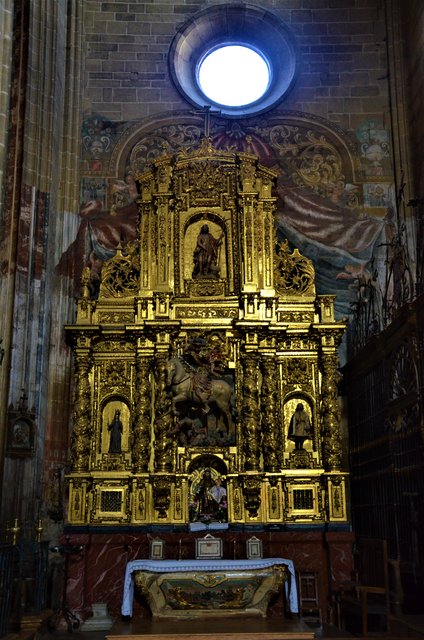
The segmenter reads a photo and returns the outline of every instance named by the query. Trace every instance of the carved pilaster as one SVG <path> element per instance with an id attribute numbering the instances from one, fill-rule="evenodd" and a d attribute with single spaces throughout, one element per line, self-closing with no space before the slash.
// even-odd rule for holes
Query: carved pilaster
<path id="1" fill-rule="evenodd" d="M 154 460 L 155 471 L 168 471 L 172 469 L 173 440 L 169 437 L 172 429 L 171 398 L 166 389 L 167 377 L 167 353 L 160 353 L 156 355 L 154 375 L 155 375 L 155 420 L 154 424 L 155 438 L 155 462 Z"/>
<path id="2" fill-rule="evenodd" d="M 335 354 L 321 355 L 322 377 L 322 390 L 321 409 L 322 429 L 323 459 L 326 470 L 335 470 L 340 468 L 342 455 L 342 451 L 340 427 L 340 414 L 337 399 L 338 395 L 337 384 L 338 371 L 337 373 L 338 358 Z"/>
<path id="3" fill-rule="evenodd" d="M 134 418 L 132 428 L 132 459 L 133 469 L 135 473 L 146 472 L 148 468 L 151 447 L 150 440 L 151 410 L 151 385 L 149 380 L 149 376 L 151 364 L 151 359 L 148 357 L 139 356 L 136 361 L 136 369 L 134 393 Z"/>
<path id="4" fill-rule="evenodd" d="M 248 512 L 251 518 L 257 518 L 261 502 L 261 478 L 253 476 L 245 476 L 242 481 L 244 504 L 245 508 Z"/>
<path id="5" fill-rule="evenodd" d="M 170 503 L 171 493 L 171 481 L 174 479 L 167 476 L 157 476 L 152 478 L 153 499 L 154 507 L 158 512 L 159 518 L 166 518 Z"/>
<path id="6" fill-rule="evenodd" d="M 278 447 L 281 440 L 279 436 L 278 405 L 278 393 L 277 389 L 278 377 L 278 371 L 275 359 L 267 357 L 262 360 L 263 379 L 261 391 L 261 404 L 262 426 L 263 441 L 262 441 L 264 465 L 265 471 L 275 472 L 280 468 L 280 464 Z"/>
<path id="7" fill-rule="evenodd" d="M 242 363 L 243 369 L 243 375 L 242 396 L 243 400 L 242 411 L 242 424 L 244 465 L 244 470 L 258 470 L 260 465 L 260 420 L 258 382 L 258 358 L 256 354 L 249 353 L 243 357 Z"/>
<path id="8" fill-rule="evenodd" d="M 89 470 L 89 463 L 91 439 L 91 394 L 89 378 L 89 374 L 92 362 L 88 350 L 81 351 L 77 350 L 75 354 L 75 387 L 73 405 L 73 430 L 71 444 L 72 470 L 79 472 Z"/>

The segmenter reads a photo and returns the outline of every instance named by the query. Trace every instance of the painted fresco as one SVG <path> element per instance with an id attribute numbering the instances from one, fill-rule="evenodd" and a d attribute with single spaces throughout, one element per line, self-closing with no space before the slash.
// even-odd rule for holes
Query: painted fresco
<path id="1" fill-rule="evenodd" d="M 350 140 L 343 131 L 318 118 L 307 118 L 302 114 L 289 114 L 284 120 L 260 118 L 236 122 L 215 118 L 210 131 L 215 148 L 255 154 L 259 156 L 261 163 L 276 170 L 279 176 L 277 189 L 279 233 L 314 262 L 316 269 L 317 292 L 337 294 L 336 311 L 340 316 L 350 315 L 363 279 L 369 280 L 374 272 L 384 273 L 384 247 L 393 222 L 388 213 L 393 205 L 393 194 L 388 133 L 378 120 L 366 120 L 356 129 L 356 141 Z M 160 156 L 197 146 L 203 134 L 202 117 L 187 116 L 187 122 L 163 126 L 143 132 L 141 126 L 124 124 L 115 124 L 94 116 L 85 121 L 83 127 L 84 156 L 79 229 L 76 238 L 58 265 L 59 274 L 66 272 L 69 260 L 73 263 L 75 280 L 78 284 L 84 264 L 90 267 L 94 283 L 104 261 L 112 256 L 119 243 L 123 244 L 135 238 L 137 217 L 136 190 L 132 175 L 147 169 L 152 161 Z"/>

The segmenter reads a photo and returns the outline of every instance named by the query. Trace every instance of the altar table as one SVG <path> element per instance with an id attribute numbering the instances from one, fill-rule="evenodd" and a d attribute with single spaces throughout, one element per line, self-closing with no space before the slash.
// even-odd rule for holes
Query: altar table
<path id="1" fill-rule="evenodd" d="M 298 600 L 294 566 L 292 561 L 284 558 L 264 558 L 252 560 L 131 560 L 126 567 L 121 612 L 123 616 L 132 616 L 135 577 L 149 601 L 154 618 L 168 615 L 177 616 L 201 615 L 201 611 L 197 611 L 201 605 L 187 601 L 186 593 L 181 585 L 190 579 L 203 586 L 206 591 L 193 595 L 204 599 L 208 592 L 208 587 L 218 589 L 211 598 L 209 610 L 219 615 L 254 613 L 264 616 L 266 612 L 244 605 L 243 600 L 249 590 L 253 593 L 255 589 L 263 591 L 258 598 L 276 591 L 275 585 L 280 582 L 279 574 L 283 568 L 289 575 L 289 579 L 283 581 L 289 612 L 298 613 Z M 156 605 L 155 592 L 163 602 L 170 595 L 161 612 Z M 174 574 L 182 574 L 182 583 L 178 586 L 178 577 Z M 225 583 L 228 593 L 223 593 L 221 586 Z M 261 587 L 261 581 L 268 581 L 267 586 Z M 231 609 L 231 602 L 236 603 Z M 150 602 L 150 596 L 154 602 Z M 203 613 L 207 610 L 202 608 Z"/>

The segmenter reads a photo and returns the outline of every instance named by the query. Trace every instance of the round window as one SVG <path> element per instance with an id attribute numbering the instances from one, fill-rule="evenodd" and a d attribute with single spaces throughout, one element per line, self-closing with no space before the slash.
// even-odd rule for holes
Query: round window
<path id="1" fill-rule="evenodd" d="M 270 81 L 270 68 L 268 63 L 261 54 L 249 47 L 242 45 L 227 45 L 216 48 L 212 52 L 208 52 L 198 65 L 197 75 L 199 87 L 208 99 L 216 104 L 231 107 L 239 107 L 253 103 L 262 98 L 269 87 Z"/>
<path id="2" fill-rule="evenodd" d="M 223 115 L 234 117 L 253 115 L 273 107 L 287 94 L 295 79 L 296 58 L 293 38 L 282 21 L 268 11 L 248 5 L 219 5 L 207 9 L 197 14 L 180 28 L 171 45 L 169 60 L 170 73 L 177 88 L 190 103 L 202 108 L 207 107 L 218 108 Z"/>

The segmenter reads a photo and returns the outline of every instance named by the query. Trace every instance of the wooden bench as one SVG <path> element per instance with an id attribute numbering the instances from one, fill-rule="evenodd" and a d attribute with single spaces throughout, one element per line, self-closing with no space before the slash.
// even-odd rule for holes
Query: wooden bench
<path id="1" fill-rule="evenodd" d="M 336 597 L 338 624 L 339 628 L 350 631 L 349 626 L 357 622 L 362 635 L 367 635 L 372 631 L 383 631 L 390 634 L 390 610 L 387 544 L 385 540 L 374 538 L 358 537 L 356 541 L 355 564 L 355 579 L 346 584 L 342 585 Z"/>

